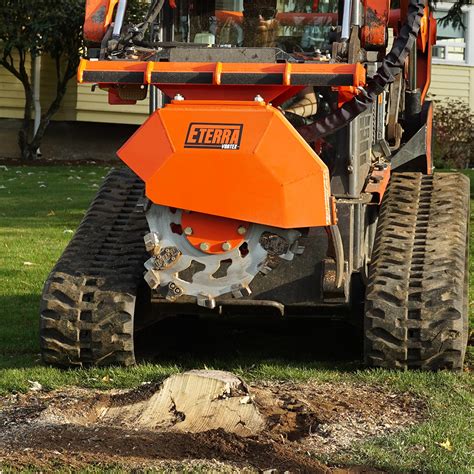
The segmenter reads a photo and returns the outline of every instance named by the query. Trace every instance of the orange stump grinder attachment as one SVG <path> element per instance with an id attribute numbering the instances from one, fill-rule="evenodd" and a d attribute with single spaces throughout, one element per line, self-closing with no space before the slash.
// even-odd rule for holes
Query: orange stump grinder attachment
<path id="1" fill-rule="evenodd" d="M 175 101 L 156 112 L 118 152 L 119 157 L 146 182 L 146 195 L 153 203 L 217 216 L 282 228 L 326 226 L 333 223 L 330 202 L 329 174 L 326 166 L 277 109 L 262 102 L 231 101 Z M 305 207 L 306 201 L 318 204 Z"/>
<path id="2" fill-rule="evenodd" d="M 250 296 L 250 284 L 258 273 L 268 273 L 282 260 L 290 260 L 303 249 L 298 243 L 302 228 L 327 227 L 336 223 L 335 208 L 331 194 L 328 168 L 276 106 L 299 92 L 310 83 L 335 84 L 350 90 L 364 83 L 364 69 L 358 65 L 307 64 L 127 62 L 84 61 L 79 70 L 79 80 L 85 82 L 101 81 L 101 87 L 136 87 L 141 84 L 158 87 L 174 100 L 153 114 L 118 152 L 119 157 L 146 183 L 146 196 L 151 202 L 147 215 L 150 232 L 144 240 L 151 257 L 146 263 L 146 281 L 162 298 L 170 301 L 187 296 L 202 306 L 214 309 L 218 297 L 228 294 L 238 297 Z"/>
<path id="3" fill-rule="evenodd" d="M 154 203 L 146 214 L 151 232 L 146 238 L 147 245 L 153 256 L 146 264 L 147 271 L 146 280 L 153 289 L 163 288 L 168 299 L 183 295 L 194 296 L 200 305 L 213 308 L 217 297 L 231 292 L 236 297 L 250 295 L 250 282 L 259 271 L 270 271 L 271 257 L 291 260 L 299 250 L 297 240 L 300 235 L 296 228 L 332 225 L 333 221 L 328 169 L 316 154 L 287 121 L 280 111 L 262 101 L 198 101 L 174 100 L 171 104 L 154 113 L 118 153 L 121 159 L 146 182 L 146 196 Z M 218 271 L 227 272 L 225 277 L 215 278 Z M 317 204 L 311 207 L 304 204 L 308 201 Z"/>
<path id="4" fill-rule="evenodd" d="M 274 48 L 210 48 L 199 46 L 189 49 L 172 46 L 170 50 L 148 49 L 143 37 L 147 26 L 159 13 L 164 4 L 181 8 L 173 2 L 153 1 L 146 21 L 134 28 L 123 26 L 126 0 L 108 1 L 88 0 L 85 31 L 88 40 L 102 45 L 95 60 L 81 62 L 78 73 L 79 82 L 97 83 L 108 92 L 110 103 L 130 103 L 145 95 L 148 88 L 159 88 L 172 102 L 154 113 L 118 152 L 119 157 L 145 182 L 146 196 L 150 203 L 146 214 L 150 230 L 144 241 L 152 257 L 146 262 L 146 280 L 161 300 L 195 301 L 202 306 L 214 308 L 218 297 L 250 296 L 250 284 L 258 273 L 267 273 L 283 260 L 290 260 L 303 249 L 297 239 L 308 234 L 308 229 L 323 227 L 329 229 L 337 263 L 335 285 L 339 291 L 343 285 L 344 251 L 339 234 L 328 168 L 315 151 L 320 145 L 314 137 L 334 132 L 365 111 L 365 128 L 360 137 L 372 137 L 374 99 L 385 89 L 380 78 L 367 84 L 365 67 L 359 62 L 330 62 L 319 59 L 302 61 Z M 269 4 L 250 7 L 245 1 L 242 15 L 219 10 L 211 20 L 206 9 L 197 4 L 191 7 L 202 23 L 203 32 L 193 38 L 198 43 L 204 38 L 213 44 L 217 34 L 223 35 L 222 15 L 233 23 L 235 32 L 246 28 L 247 36 L 260 44 L 264 36 L 270 41 L 277 23 L 296 27 L 299 20 L 293 14 L 279 13 Z M 331 115 L 296 129 L 278 107 L 297 95 L 311 91 L 313 104 L 308 113 L 313 116 L 318 110 L 315 90 L 331 91 L 338 102 Z M 390 9 L 388 0 L 367 0 L 367 8 L 378 12 L 380 28 L 364 28 L 360 39 L 371 49 L 385 48 Z M 359 152 L 360 167 L 367 174 L 371 168 L 370 144 L 350 152 L 357 140 L 352 140 L 342 152 L 349 157 Z M 337 195 L 348 193 L 352 199 L 362 191 L 366 181 L 354 172 Z M 349 37 L 349 10 L 345 9 L 341 32 L 341 55 L 348 53 L 342 46 Z M 256 39 L 248 26 L 257 24 L 267 32 Z M 300 19 L 318 23 L 320 13 L 306 13 Z M 371 193 L 381 196 L 384 190 L 379 187 Z M 117 11 L 113 24 L 110 18 L 115 7 Z M 118 53 L 125 54 L 126 60 L 116 58 Z M 321 21 L 334 21 L 327 14 Z M 213 29 L 214 19 L 222 27 Z M 381 178 L 389 179 L 388 170 Z M 189 27 L 182 23 L 181 32 Z M 381 103 L 377 118 L 385 104 Z M 345 288 L 342 297 L 348 300 Z M 347 164 L 346 171 L 355 167 Z"/>
<path id="5" fill-rule="evenodd" d="M 277 109 L 260 101 L 174 101 L 152 116 L 118 153 L 121 159 L 146 182 L 146 196 L 154 203 L 147 216 L 151 231 L 147 238 L 147 244 L 156 254 L 146 264 L 148 272 L 145 278 L 153 289 L 165 288 L 167 299 L 183 295 L 195 296 L 200 305 L 214 307 L 216 297 L 230 292 L 237 297 L 250 295 L 249 285 L 257 273 L 269 264 L 269 254 L 290 260 L 298 249 L 297 239 L 300 233 L 292 228 L 330 225 L 333 221 L 330 203 L 329 173 L 326 166 Z M 215 278 L 215 273 L 226 270 L 226 277 Z M 315 202 L 315 206 L 305 206 L 306 201 Z"/>

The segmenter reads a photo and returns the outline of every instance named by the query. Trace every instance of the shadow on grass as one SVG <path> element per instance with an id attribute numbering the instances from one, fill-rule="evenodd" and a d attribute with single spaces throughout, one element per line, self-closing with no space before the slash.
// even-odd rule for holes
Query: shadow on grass
<path id="1" fill-rule="evenodd" d="M 222 318 L 216 317 L 179 317 L 166 319 L 137 334 L 135 342 L 138 363 L 148 363 L 168 366 L 173 365 L 183 370 L 195 368 L 210 367 L 228 370 L 246 369 L 267 364 L 272 366 L 299 369 L 317 368 L 343 370 L 353 370 L 361 367 L 362 349 L 362 332 L 347 322 L 304 318 L 281 319 L 275 316 L 246 315 Z M 0 368 L 32 368 L 41 366 L 39 354 L 39 294 L 26 294 L 13 296 L 0 296 Z"/>
<path id="2" fill-rule="evenodd" d="M 29 367 L 36 365 L 34 361 L 39 359 L 39 296 L 36 292 L 31 294 L 0 296 L 0 368 L 17 367 Z M 21 279 L 18 284 L 21 285 Z"/>
<path id="3" fill-rule="evenodd" d="M 317 320 L 308 318 L 280 319 L 273 317 L 251 317 L 247 316 L 222 319 L 215 317 L 198 318 L 192 317 L 169 318 L 136 335 L 137 358 L 141 362 L 176 364 L 185 369 L 189 369 L 206 366 L 228 370 L 233 370 L 266 364 L 296 368 L 323 368 L 345 370 L 353 370 L 362 366 L 362 331 L 347 323 L 340 321 Z"/>

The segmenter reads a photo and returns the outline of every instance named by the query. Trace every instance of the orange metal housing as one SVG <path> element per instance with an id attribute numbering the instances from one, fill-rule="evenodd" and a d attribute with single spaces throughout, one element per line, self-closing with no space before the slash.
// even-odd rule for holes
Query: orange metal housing
<path id="1" fill-rule="evenodd" d="M 224 253 L 239 247 L 244 241 L 244 236 L 248 229 L 250 223 L 210 215 L 188 211 L 182 213 L 181 220 L 181 224 L 184 235 L 192 246 L 206 253 L 213 254 L 219 254 Z"/>
<path id="2" fill-rule="evenodd" d="M 100 43 L 112 21 L 113 13 L 118 0 L 86 0 L 86 12 L 84 26 L 84 31 L 83 35 L 85 40 Z"/>
<path id="3" fill-rule="evenodd" d="M 327 167 L 285 118 L 279 110 L 264 103 L 252 101 L 186 101 L 175 101 L 154 113 L 118 152 L 119 157 L 146 182 L 146 196 L 154 203 L 197 212 L 283 228 L 326 226 L 335 223 L 331 201 L 329 174 Z"/>
<path id="4" fill-rule="evenodd" d="M 78 83 L 97 83 L 105 87 L 112 85 L 143 84 L 156 86 L 170 98 L 179 93 L 192 100 L 206 99 L 211 100 L 252 100 L 258 94 L 274 105 L 279 105 L 309 85 L 340 87 L 350 86 L 355 87 L 366 85 L 366 69 L 360 64 L 294 63 L 269 63 L 169 62 L 105 61 L 90 61 L 82 59 L 78 69 Z"/>
<path id="5" fill-rule="evenodd" d="M 317 25 L 337 25 L 338 15 L 339 14 L 331 12 L 320 13 L 284 12 L 278 12 L 276 18 L 276 19 L 281 26 L 299 26 L 308 25 L 312 26 Z M 234 23 L 241 23 L 243 20 L 243 13 L 238 11 L 222 10 L 216 10 L 215 12 L 217 19 L 220 24 L 225 24 L 226 21 L 231 21 Z"/>
<path id="6" fill-rule="evenodd" d="M 363 0 L 364 24 L 361 30 L 361 44 L 367 49 L 381 49 L 385 47 L 387 42 L 387 27 L 389 22 L 390 12 L 390 0 Z"/>
<path id="7" fill-rule="evenodd" d="M 426 7 L 423 21 L 424 28 L 418 37 L 417 73 L 417 83 L 422 92 L 421 97 L 423 102 L 424 101 L 428 92 L 431 82 L 432 46 L 436 43 L 437 31 L 437 24 L 432 12 L 430 12 Z"/>

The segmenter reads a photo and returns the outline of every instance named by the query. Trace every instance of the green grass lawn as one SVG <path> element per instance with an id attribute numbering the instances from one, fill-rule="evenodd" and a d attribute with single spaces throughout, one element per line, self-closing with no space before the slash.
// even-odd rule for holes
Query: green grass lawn
<path id="1" fill-rule="evenodd" d="M 132 387 L 146 381 L 158 381 L 176 371 L 192 368 L 222 368 L 238 373 L 248 380 L 339 381 L 384 385 L 392 389 L 420 394 L 428 401 L 430 417 L 426 422 L 401 433 L 355 445 L 351 451 L 323 460 L 332 463 L 364 465 L 393 471 L 456 472 L 470 472 L 474 470 L 473 449 L 474 431 L 472 422 L 474 385 L 470 374 L 402 372 L 363 369 L 356 348 L 354 359 L 337 357 L 338 348 L 345 345 L 345 339 L 336 343 L 328 354 L 314 348 L 318 345 L 318 329 L 300 331 L 298 325 L 284 326 L 285 332 L 280 331 L 285 323 L 267 323 L 259 329 L 258 336 L 253 337 L 245 325 L 229 330 L 229 323 L 216 322 L 207 334 L 207 351 L 200 347 L 194 352 L 192 340 L 187 341 L 188 352 L 176 347 L 163 355 L 151 358 L 130 369 L 112 368 L 62 371 L 41 365 L 38 344 L 38 314 L 39 298 L 44 280 L 70 238 L 107 171 L 106 167 L 98 166 L 0 167 L 0 393 L 28 390 L 31 381 L 38 381 L 46 390 L 71 385 L 98 388 Z M 452 451 L 438 445 L 448 438 L 452 445 Z M 336 339 L 340 336 L 337 328 L 328 333 Z M 163 348 L 158 337 L 157 346 Z M 471 271 L 471 289 L 474 276 Z"/>

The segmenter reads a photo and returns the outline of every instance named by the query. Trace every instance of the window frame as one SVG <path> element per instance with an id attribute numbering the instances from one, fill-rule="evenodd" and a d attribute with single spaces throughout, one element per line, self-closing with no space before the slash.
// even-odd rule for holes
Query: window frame
<path id="1" fill-rule="evenodd" d="M 448 40 L 438 40 L 434 46 L 447 46 L 451 45 L 465 48 L 465 57 L 464 61 L 456 61 L 432 57 L 432 64 L 463 66 L 474 66 L 474 5 L 468 5 L 462 8 L 462 12 L 466 15 L 466 28 L 464 38 L 464 43 L 456 42 Z M 444 2 L 440 2 L 436 4 L 435 12 L 447 14 L 453 3 Z"/>

